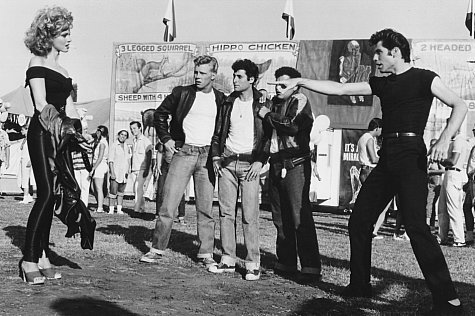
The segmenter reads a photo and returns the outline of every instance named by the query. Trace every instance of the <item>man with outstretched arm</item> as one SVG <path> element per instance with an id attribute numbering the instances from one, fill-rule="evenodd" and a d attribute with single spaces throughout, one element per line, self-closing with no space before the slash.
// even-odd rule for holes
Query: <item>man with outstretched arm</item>
<path id="1" fill-rule="evenodd" d="M 434 145 L 429 150 L 430 160 L 439 161 L 446 159 L 450 141 L 459 128 L 467 112 L 466 104 L 452 91 L 444 85 L 438 75 L 431 71 L 413 67 L 410 63 L 410 44 L 403 35 L 390 29 L 386 29 L 371 35 L 370 44 L 374 46 L 374 61 L 380 73 L 389 73 L 388 77 L 372 77 L 368 82 L 348 83 L 344 84 L 326 80 L 314 80 L 297 78 L 274 82 L 289 89 L 297 86 L 328 95 L 376 95 L 380 98 L 383 117 L 383 140 L 379 162 L 362 186 L 349 221 L 349 230 L 351 251 L 350 266 L 351 274 L 350 283 L 344 290 L 342 294 L 349 297 L 372 297 L 372 288 L 370 282 L 372 228 L 380 213 L 394 195 L 398 194 L 407 232 L 415 255 L 433 297 L 433 306 L 432 313 L 441 315 L 462 313 L 462 307 L 454 287 L 444 256 L 436 239 L 431 233 L 425 219 L 425 209 L 427 193 L 427 150 L 422 137 L 433 98 L 436 97 L 453 109 L 447 125 Z"/>

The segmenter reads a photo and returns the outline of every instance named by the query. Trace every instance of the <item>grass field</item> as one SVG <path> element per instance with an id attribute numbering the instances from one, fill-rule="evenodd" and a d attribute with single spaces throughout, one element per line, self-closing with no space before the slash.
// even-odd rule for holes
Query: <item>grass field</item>
<path id="1" fill-rule="evenodd" d="M 163 262 L 156 264 L 139 264 L 138 259 L 149 250 L 155 219 L 155 202 L 147 202 L 147 214 L 139 218 L 132 213 L 132 200 L 125 200 L 126 215 L 93 214 L 97 222 L 94 251 L 80 250 L 80 238 L 65 239 L 66 227 L 55 217 L 51 233 L 51 248 L 54 253 L 52 261 L 63 275 L 60 281 L 48 281 L 44 286 L 27 286 L 18 276 L 18 265 L 24 240 L 26 223 L 31 205 L 18 204 L 20 197 L 4 196 L 0 198 L 0 264 L 1 286 L 0 315 L 373 315 L 418 315 L 431 308 L 431 299 L 409 243 L 392 239 L 393 218 L 380 231 L 386 238 L 373 241 L 372 279 L 375 295 L 373 299 L 343 299 L 338 294 L 349 281 L 349 244 L 347 232 L 348 215 L 319 209 L 314 214 L 323 267 L 323 280 L 313 285 L 299 284 L 297 279 L 281 277 L 273 273 L 272 268 L 275 258 L 275 231 L 269 210 L 261 210 L 260 222 L 262 275 L 260 280 L 255 282 L 244 281 L 241 269 L 232 274 L 215 275 L 208 272 L 196 262 L 197 243 L 195 206 L 189 203 L 186 208 L 186 225 L 174 225 L 169 247 Z M 475 315 L 475 247 L 460 248 L 443 247 L 454 282 L 465 307 L 465 315 Z M 241 228 L 238 220 L 238 254 L 242 259 L 245 255 Z M 217 223 L 215 259 L 219 260 L 219 225 Z M 215 205 L 215 218 L 218 222 L 218 209 Z"/>

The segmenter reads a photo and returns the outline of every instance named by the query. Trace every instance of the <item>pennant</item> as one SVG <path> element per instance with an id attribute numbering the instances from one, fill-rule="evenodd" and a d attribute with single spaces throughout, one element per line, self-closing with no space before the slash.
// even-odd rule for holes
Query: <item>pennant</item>
<path id="1" fill-rule="evenodd" d="M 169 0 L 168 6 L 165 15 L 163 19 L 163 23 L 165 24 L 164 41 L 167 42 L 172 42 L 176 37 L 176 30 L 175 15 L 174 0 Z"/>
<path id="2" fill-rule="evenodd" d="M 294 38 L 295 32 L 295 26 L 293 8 L 293 0 L 286 0 L 286 2 L 284 10 L 282 14 L 282 18 L 286 21 L 286 37 L 291 40 Z"/>
<path id="3" fill-rule="evenodd" d="M 475 38 L 474 29 L 474 22 L 473 0 L 469 0 L 466 17 L 465 24 L 470 33 L 471 38 Z"/>

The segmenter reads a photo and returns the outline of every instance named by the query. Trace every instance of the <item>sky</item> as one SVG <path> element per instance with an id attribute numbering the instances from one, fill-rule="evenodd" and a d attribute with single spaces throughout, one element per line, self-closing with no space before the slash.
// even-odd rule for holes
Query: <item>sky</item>
<path id="1" fill-rule="evenodd" d="M 78 101 L 82 102 L 110 97 L 113 42 L 139 42 L 154 43 L 163 41 L 164 25 L 162 21 L 169 0 L 0 0 L 0 36 L 2 43 L 0 54 L 0 97 L 24 84 L 25 72 L 31 55 L 23 44 L 24 34 L 39 9 L 47 5 L 60 5 L 71 11 L 74 18 L 70 52 L 60 55 L 60 64 L 67 69 L 74 82 L 78 84 Z M 388 27 L 393 28 L 412 39 L 470 39 L 469 34 L 464 24 L 468 0 L 294 0 L 294 10 L 296 29 L 295 40 L 367 39 L 375 31 Z M 202 41 L 285 41 L 285 23 L 281 16 L 286 0 L 175 0 L 177 34 L 176 43 Z"/>

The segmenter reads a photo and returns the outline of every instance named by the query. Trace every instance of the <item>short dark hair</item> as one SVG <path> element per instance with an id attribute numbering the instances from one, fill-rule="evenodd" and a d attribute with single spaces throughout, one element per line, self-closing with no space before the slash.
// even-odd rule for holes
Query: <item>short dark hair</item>
<path id="1" fill-rule="evenodd" d="M 138 121 L 131 121 L 129 125 L 131 126 L 135 124 L 139 127 L 137 128 L 141 128 L 142 126 L 140 122 Z"/>
<path id="2" fill-rule="evenodd" d="M 390 50 L 396 47 L 400 49 L 403 58 L 405 62 L 410 62 L 410 45 L 408 41 L 405 36 L 400 33 L 388 28 L 377 32 L 372 35 L 369 41 L 370 45 L 375 46 L 378 42 L 382 41 L 382 46 Z"/>
<path id="3" fill-rule="evenodd" d="M 299 71 L 292 67 L 285 66 L 280 68 L 275 71 L 275 77 L 276 79 L 284 75 L 286 75 L 290 77 L 291 78 L 301 78 L 301 74 Z"/>
<path id="4" fill-rule="evenodd" d="M 377 128 L 383 127 L 383 123 L 382 119 L 378 118 L 373 118 L 369 123 L 368 127 L 368 131 L 372 131 L 376 129 Z"/>
<path id="5" fill-rule="evenodd" d="M 248 59 L 238 59 L 232 64 L 232 68 L 235 73 L 239 70 L 243 70 L 245 71 L 249 81 L 253 76 L 254 80 L 254 83 L 257 83 L 258 78 L 259 74 L 259 70 L 256 64 L 250 60 Z"/>
<path id="6" fill-rule="evenodd" d="M 129 132 L 127 130 L 123 129 L 121 130 L 117 133 L 117 134 L 119 137 L 121 133 L 124 132 L 127 134 L 127 139 L 129 136 Z"/>

